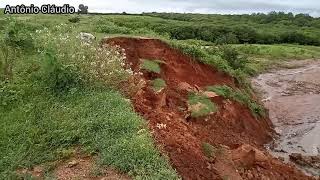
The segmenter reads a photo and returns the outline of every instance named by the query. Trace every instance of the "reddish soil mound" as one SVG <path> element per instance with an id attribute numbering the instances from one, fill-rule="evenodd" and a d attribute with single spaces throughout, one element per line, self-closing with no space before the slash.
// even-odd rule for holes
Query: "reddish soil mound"
<path id="1" fill-rule="evenodd" d="M 188 117 L 187 106 L 187 98 L 189 90 L 200 91 L 207 86 L 224 84 L 235 87 L 233 78 L 225 74 L 210 66 L 201 63 L 185 55 L 178 50 L 172 48 L 162 41 L 153 39 L 138 39 L 132 38 L 121 37 L 117 38 L 104 39 L 102 43 L 117 45 L 125 49 L 127 58 L 127 62 L 135 72 L 141 71 L 140 68 L 141 59 L 158 60 L 162 61 L 161 68 L 161 73 L 157 74 L 144 71 L 142 79 L 146 82 L 147 86 L 143 87 L 132 99 L 137 112 L 148 120 L 148 124 L 158 144 L 169 157 L 171 162 L 183 179 L 220 179 L 224 178 L 237 179 L 260 179 L 264 177 L 268 177 L 278 179 L 302 179 L 306 178 L 303 174 L 284 164 L 267 156 L 267 165 L 262 167 L 254 161 L 245 167 L 234 162 L 232 156 L 233 150 L 244 144 L 249 144 L 253 147 L 263 150 L 262 145 L 271 140 L 272 130 L 269 119 L 257 118 L 253 116 L 248 108 L 243 106 L 238 103 L 219 97 L 212 97 L 211 99 L 219 108 L 218 112 L 203 118 L 194 119 Z M 150 81 L 156 78 L 160 78 L 164 79 L 167 85 L 161 92 L 154 92 L 150 85 Z M 209 143 L 214 146 L 217 152 L 213 159 L 206 156 L 202 147 L 204 143 Z M 250 150 L 248 157 L 252 154 Z"/>

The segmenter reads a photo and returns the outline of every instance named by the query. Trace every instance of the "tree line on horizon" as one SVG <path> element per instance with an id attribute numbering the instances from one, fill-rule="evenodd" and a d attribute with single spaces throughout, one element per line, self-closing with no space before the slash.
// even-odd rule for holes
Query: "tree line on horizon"
<path id="1" fill-rule="evenodd" d="M 320 18 L 313 17 L 308 14 L 298 14 L 279 12 L 274 11 L 267 14 L 262 13 L 258 13 L 239 15 L 198 14 L 191 14 L 187 13 L 183 14 L 179 13 L 143 13 L 142 16 L 155 17 L 164 19 L 169 21 L 159 23 L 158 20 L 152 21 L 152 20 L 136 23 L 138 22 L 115 22 L 117 25 L 131 27 L 144 26 L 159 33 L 164 32 L 169 33 L 170 37 L 174 39 L 184 40 L 185 39 L 198 39 L 213 42 L 235 44 L 239 43 L 262 44 L 270 44 L 289 43 L 305 45 L 313 45 L 320 46 Z"/>

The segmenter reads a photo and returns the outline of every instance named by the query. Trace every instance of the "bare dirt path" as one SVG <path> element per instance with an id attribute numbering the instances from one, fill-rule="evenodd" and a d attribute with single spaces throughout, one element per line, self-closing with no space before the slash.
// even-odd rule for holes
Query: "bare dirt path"
<path id="1" fill-rule="evenodd" d="M 253 80 L 253 84 L 258 90 L 262 92 L 265 106 L 269 109 L 269 114 L 272 121 L 279 136 L 271 147 L 271 149 L 276 156 L 281 156 L 288 160 L 290 154 L 295 153 L 293 156 L 299 156 L 299 164 L 304 166 L 303 169 L 312 174 L 316 175 L 320 175 L 319 157 L 320 151 L 320 61 L 306 60 L 308 61 L 299 61 L 291 62 L 289 65 L 296 68 L 290 69 L 276 70 L 270 73 L 262 74 Z M 297 159 L 293 157 L 292 159 Z M 310 163 L 314 165 L 309 165 Z"/>

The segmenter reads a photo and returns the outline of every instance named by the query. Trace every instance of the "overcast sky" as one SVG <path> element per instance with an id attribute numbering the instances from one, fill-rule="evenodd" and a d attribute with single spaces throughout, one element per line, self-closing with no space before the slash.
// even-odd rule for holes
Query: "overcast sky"
<path id="1" fill-rule="evenodd" d="M 69 1 L 61 0 L 1 0 L 0 7 L 5 7 L 5 5 L 21 5 L 19 4 L 29 5 L 32 3 L 39 6 L 43 4 L 47 4 L 49 3 L 59 5 L 67 3 L 77 7 L 81 2 L 89 7 L 89 11 L 94 12 L 123 12 L 123 11 L 132 13 L 149 12 L 155 11 L 158 12 L 203 13 L 209 13 L 238 14 L 260 12 L 281 11 L 299 13 L 308 13 L 313 16 L 320 17 L 320 0 L 103 0 L 67 0 Z"/>

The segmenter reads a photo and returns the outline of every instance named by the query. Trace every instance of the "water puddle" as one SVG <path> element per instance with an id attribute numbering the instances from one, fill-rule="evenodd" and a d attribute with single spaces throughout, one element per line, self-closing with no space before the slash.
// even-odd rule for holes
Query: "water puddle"
<path id="1" fill-rule="evenodd" d="M 274 71 L 269 73 L 263 74 L 252 80 L 253 86 L 262 93 L 264 105 L 269 109 L 269 114 L 272 121 L 279 136 L 270 147 L 273 155 L 283 157 L 287 162 L 289 159 L 289 154 L 296 153 L 303 158 L 307 158 L 312 165 L 310 165 L 306 162 L 302 163 L 300 162 L 305 160 L 299 160 L 299 164 L 306 173 L 316 175 L 320 175 L 320 162 L 315 162 L 320 160 L 320 61 L 301 61 L 292 63 L 301 66 L 294 69 L 286 69 Z"/>

